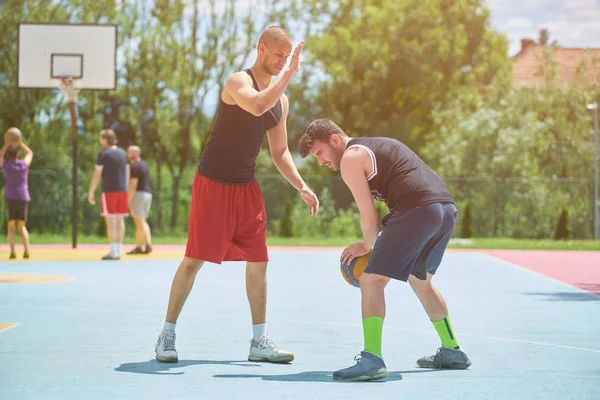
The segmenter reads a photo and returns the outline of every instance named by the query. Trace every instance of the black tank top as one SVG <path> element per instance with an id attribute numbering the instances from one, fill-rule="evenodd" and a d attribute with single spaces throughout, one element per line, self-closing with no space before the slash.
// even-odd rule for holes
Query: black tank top
<path id="1" fill-rule="evenodd" d="M 391 211 L 405 211 L 419 206 L 436 203 L 454 203 L 448 188 L 443 180 L 408 147 L 395 139 L 373 137 L 375 138 L 351 138 L 347 145 L 346 151 L 354 146 L 364 148 L 372 158 L 373 171 L 367 178 L 373 197 L 380 201 L 384 201 Z"/>
<path id="2" fill-rule="evenodd" d="M 256 159 L 267 131 L 275 127 L 281 119 L 282 115 L 281 99 L 269 110 L 262 115 L 257 117 L 246 111 L 237 105 L 228 105 L 220 99 L 214 126 L 202 155 L 198 167 L 198 172 L 208 178 L 223 183 L 233 185 L 246 184 L 252 182 L 255 178 Z M 251 71 L 248 69 L 244 71 L 249 74 L 253 81 L 254 87 L 258 91 L 259 87 Z"/>

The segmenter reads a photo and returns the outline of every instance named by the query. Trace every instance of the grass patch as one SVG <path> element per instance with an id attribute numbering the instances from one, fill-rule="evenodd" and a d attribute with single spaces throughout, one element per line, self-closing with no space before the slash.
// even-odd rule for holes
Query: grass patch
<path id="1" fill-rule="evenodd" d="M 473 239 L 453 239 L 448 248 L 465 249 L 512 249 L 535 250 L 593 250 L 600 251 L 600 241 L 586 240 L 545 240 L 501 238 L 475 238 Z M 271 236 L 266 240 L 270 246 L 306 246 L 329 247 L 344 247 L 361 239 L 358 238 L 346 237 L 338 237 L 288 238 Z M 71 235 L 63 235 L 31 233 L 31 244 L 71 244 Z M 153 240 L 154 244 L 176 244 L 185 245 L 187 241 L 187 235 L 183 233 L 168 235 L 154 235 Z M 94 236 L 78 236 L 78 244 L 106 244 L 108 240 L 104 237 Z M 133 244 L 135 239 L 128 235 L 125 243 Z"/>
<path id="2" fill-rule="evenodd" d="M 470 244 L 465 242 L 464 239 L 453 240 L 449 247 L 450 248 L 490 249 L 509 249 L 532 250 L 593 250 L 600 251 L 600 241 L 586 240 L 562 240 L 540 239 L 542 240 L 528 239 L 498 238 L 473 238 Z"/>

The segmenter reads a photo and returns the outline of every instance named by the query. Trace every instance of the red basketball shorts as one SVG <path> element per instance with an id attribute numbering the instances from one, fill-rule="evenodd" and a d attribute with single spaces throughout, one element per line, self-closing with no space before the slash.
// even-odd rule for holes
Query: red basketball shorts
<path id="1" fill-rule="evenodd" d="M 128 196 L 127 192 L 103 192 L 101 195 L 101 215 L 106 217 L 107 216 L 128 216 Z"/>
<path id="2" fill-rule="evenodd" d="M 197 259 L 219 264 L 223 261 L 237 261 L 264 262 L 268 261 L 268 255 L 266 241 L 266 215 L 263 196 L 259 186 L 256 181 L 243 185 L 231 185 L 220 183 L 205 177 L 197 172 L 193 183 L 188 232 L 188 239 L 185 256 Z"/>

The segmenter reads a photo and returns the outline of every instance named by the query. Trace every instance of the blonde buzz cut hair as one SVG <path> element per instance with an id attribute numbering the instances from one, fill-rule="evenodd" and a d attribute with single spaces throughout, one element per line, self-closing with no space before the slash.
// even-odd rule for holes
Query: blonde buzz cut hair
<path id="1" fill-rule="evenodd" d="M 279 26 L 269 26 L 261 35 L 258 41 L 257 47 L 262 43 L 268 47 L 280 41 L 285 41 L 292 44 L 292 40 L 290 36 L 285 29 Z"/>
<path id="2" fill-rule="evenodd" d="M 133 151 L 138 153 L 138 155 L 141 155 L 141 148 L 139 146 L 133 145 L 128 147 L 128 151 Z"/>

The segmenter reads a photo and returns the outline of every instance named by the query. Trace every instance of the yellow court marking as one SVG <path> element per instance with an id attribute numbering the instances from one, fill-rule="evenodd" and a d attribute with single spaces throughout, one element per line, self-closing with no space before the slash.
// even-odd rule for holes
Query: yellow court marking
<path id="1" fill-rule="evenodd" d="M 108 248 L 103 250 L 89 249 L 45 249 L 31 252 L 31 258 L 28 260 L 23 260 L 20 258 L 13 260 L 18 262 L 53 261 L 101 261 L 103 256 L 108 253 Z M 173 250 L 154 250 L 151 254 L 143 255 L 124 255 L 120 258 L 125 261 L 144 260 L 181 260 L 185 255 L 185 251 Z M 3 252 L 0 250 L 0 260 L 2 260 Z M 8 252 L 6 257 L 8 262 Z"/>
<path id="2" fill-rule="evenodd" d="M 14 327 L 15 327 L 20 324 L 14 323 L 0 323 L 0 332 L 2 332 Z"/>
<path id="3" fill-rule="evenodd" d="M 50 283 L 55 282 L 66 281 L 74 278 L 68 276 L 54 275 L 27 274 L 24 273 L 0 272 L 0 284 L 29 283 Z"/>

